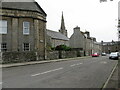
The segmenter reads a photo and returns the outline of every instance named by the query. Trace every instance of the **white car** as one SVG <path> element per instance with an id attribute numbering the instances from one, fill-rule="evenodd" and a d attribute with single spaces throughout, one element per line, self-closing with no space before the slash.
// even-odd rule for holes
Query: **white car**
<path id="1" fill-rule="evenodd" d="M 102 56 L 106 56 L 106 53 L 101 53 Z"/>
<path id="2" fill-rule="evenodd" d="M 109 56 L 109 59 L 117 59 L 118 61 L 119 57 L 119 53 L 117 52 L 111 52 Z"/>

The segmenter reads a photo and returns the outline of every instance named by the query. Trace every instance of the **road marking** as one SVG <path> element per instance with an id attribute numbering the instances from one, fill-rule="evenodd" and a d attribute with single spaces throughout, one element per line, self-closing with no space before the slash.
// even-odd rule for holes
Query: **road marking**
<path id="1" fill-rule="evenodd" d="M 70 67 L 76 66 L 84 63 L 80 63 L 76 64 L 70 65 Z"/>
<path id="2" fill-rule="evenodd" d="M 106 64 L 108 63 L 104 61 L 103 61 L 99 63 Z"/>
<path id="3" fill-rule="evenodd" d="M 63 69 L 62 67 L 60 68 L 51 70 L 40 73 L 34 74 L 30 76 L 36 76 L 48 73 L 55 71 L 57 71 Z"/>
<path id="4" fill-rule="evenodd" d="M 77 64 L 72 64 L 74 65 L 69 65 L 72 67 L 76 65 Z"/>
<path id="5" fill-rule="evenodd" d="M 84 63 L 79 63 L 76 65 L 80 65 Z"/>

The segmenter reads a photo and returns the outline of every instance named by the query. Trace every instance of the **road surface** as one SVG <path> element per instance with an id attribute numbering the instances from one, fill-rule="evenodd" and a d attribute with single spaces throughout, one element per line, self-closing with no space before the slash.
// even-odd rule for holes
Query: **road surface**
<path id="1" fill-rule="evenodd" d="M 48 63 L 31 65 L 15 67 L 7 68 L 3 68 L 3 79 L 1 83 L 0 84 L 2 84 L 3 88 L 102 88 L 104 84 L 109 76 L 111 72 L 114 67 L 118 62 L 117 60 L 109 60 L 107 56 L 101 56 L 99 57 L 91 57 L 82 59 L 78 59 L 74 60 L 57 62 Z"/>

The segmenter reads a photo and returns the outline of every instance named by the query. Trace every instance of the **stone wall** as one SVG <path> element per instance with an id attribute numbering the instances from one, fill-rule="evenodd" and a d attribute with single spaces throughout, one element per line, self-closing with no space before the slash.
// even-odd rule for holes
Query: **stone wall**
<path id="1" fill-rule="evenodd" d="M 3 52 L 2 55 L 2 62 L 3 64 L 8 63 L 18 63 L 23 62 L 36 61 L 36 56 L 35 52 Z"/>
<path id="2" fill-rule="evenodd" d="M 70 58 L 77 57 L 77 52 L 75 51 L 62 51 L 58 54 L 60 54 L 60 58 L 64 59 L 65 58 Z"/>
<path id="3" fill-rule="evenodd" d="M 84 56 L 83 53 L 84 52 L 78 51 L 77 51 L 73 50 L 75 51 L 48 51 L 47 54 L 47 59 L 52 60 L 54 59 L 58 59 L 71 58 Z"/>
<path id="4" fill-rule="evenodd" d="M 14 51 L 16 52 L 4 52 L 0 53 L 0 57 L 2 57 L 2 60 L 1 58 L 0 63 L 6 64 L 9 63 L 19 63 L 24 62 L 37 61 L 44 60 L 43 55 L 42 57 L 40 53 L 42 52 L 18 52 Z M 83 56 L 83 53 L 81 51 L 77 51 L 73 50 L 74 51 L 47 51 L 47 58 L 45 59 L 50 60 L 59 59 L 70 58 L 79 57 Z"/>
<path id="5" fill-rule="evenodd" d="M 47 59 L 51 60 L 55 59 L 59 59 L 59 51 L 48 51 L 47 54 Z"/>

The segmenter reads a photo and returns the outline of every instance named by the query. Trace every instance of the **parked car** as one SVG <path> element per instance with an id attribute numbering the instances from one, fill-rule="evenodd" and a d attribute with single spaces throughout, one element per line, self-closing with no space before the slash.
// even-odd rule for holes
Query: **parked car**
<path id="1" fill-rule="evenodd" d="M 117 59 L 118 61 L 119 57 L 119 53 L 117 52 L 111 52 L 109 56 L 109 59 Z"/>
<path id="2" fill-rule="evenodd" d="M 99 57 L 99 54 L 98 53 L 94 53 L 93 52 L 92 57 Z"/>
<path id="3" fill-rule="evenodd" d="M 106 56 L 108 54 L 104 53 L 101 53 L 102 56 Z"/>

